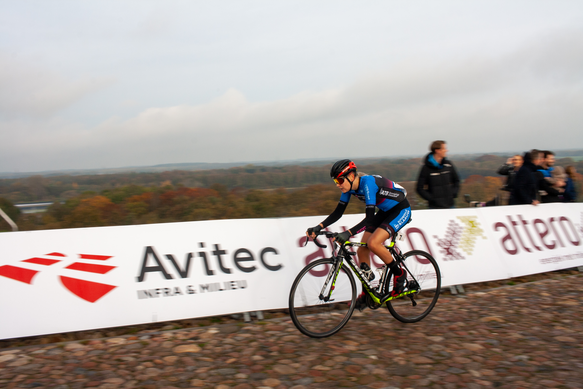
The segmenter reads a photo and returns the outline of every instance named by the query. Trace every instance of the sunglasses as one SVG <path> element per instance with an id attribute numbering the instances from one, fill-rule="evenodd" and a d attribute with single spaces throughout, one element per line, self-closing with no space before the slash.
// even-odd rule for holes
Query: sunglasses
<path id="1" fill-rule="evenodd" d="M 335 178 L 334 181 L 337 185 L 341 185 L 345 182 L 346 178 L 344 177 L 337 177 L 339 178 Z"/>

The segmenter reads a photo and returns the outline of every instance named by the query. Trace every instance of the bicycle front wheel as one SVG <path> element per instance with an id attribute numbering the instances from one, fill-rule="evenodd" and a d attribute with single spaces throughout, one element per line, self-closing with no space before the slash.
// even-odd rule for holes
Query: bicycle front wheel
<path id="1" fill-rule="evenodd" d="M 414 250 L 403 254 L 404 260 L 402 266 L 407 270 L 407 282 L 405 291 L 414 291 L 409 295 L 404 296 L 398 299 L 387 301 L 386 305 L 391 314 L 398 320 L 405 323 L 411 323 L 420 321 L 428 315 L 434 307 L 439 297 L 441 286 L 441 276 L 439 268 L 434 258 L 426 252 L 418 250 Z M 392 279 L 389 287 L 391 291 L 392 285 Z"/>
<path id="2" fill-rule="evenodd" d="M 354 277 L 350 271 L 342 266 L 335 280 L 334 277 L 334 261 L 330 258 L 313 261 L 298 274 L 291 288 L 289 299 L 289 307 L 290 315 L 295 326 L 305 335 L 316 338 L 321 338 L 333 335 L 340 330 L 349 320 L 354 310 L 357 290 Z"/>

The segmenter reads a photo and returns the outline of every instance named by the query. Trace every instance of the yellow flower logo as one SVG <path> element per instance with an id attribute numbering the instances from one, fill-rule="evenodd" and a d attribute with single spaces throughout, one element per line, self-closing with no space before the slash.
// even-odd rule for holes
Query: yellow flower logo
<path id="1" fill-rule="evenodd" d="M 488 239 L 483 234 L 484 230 L 480 226 L 480 224 L 477 220 L 477 216 L 459 216 L 456 218 L 461 221 L 464 227 L 460 241 L 458 247 L 467 254 L 471 255 L 474 249 L 475 244 L 478 237 L 482 237 L 484 239 Z"/>

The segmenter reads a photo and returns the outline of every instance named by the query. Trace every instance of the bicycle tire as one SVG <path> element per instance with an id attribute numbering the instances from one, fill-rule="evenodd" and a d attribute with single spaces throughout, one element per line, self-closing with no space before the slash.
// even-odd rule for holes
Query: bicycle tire
<path id="1" fill-rule="evenodd" d="M 330 281 L 326 289 L 326 293 L 334 286 L 332 301 L 326 302 L 319 297 L 327 277 L 332 268 L 334 262 L 332 258 L 327 258 L 314 261 L 307 265 L 296 277 L 291 287 L 289 299 L 289 313 L 296 328 L 305 335 L 315 338 L 322 338 L 330 336 L 341 330 L 346 324 L 354 312 L 357 289 L 353 274 L 343 265 L 335 282 Z"/>
<path id="2" fill-rule="evenodd" d="M 420 291 L 394 300 L 389 300 L 386 304 L 388 309 L 394 318 L 404 323 L 412 323 L 420 321 L 430 313 L 436 304 L 439 297 L 441 286 L 441 275 L 439 267 L 436 261 L 429 253 L 419 250 L 415 250 L 407 252 L 403 255 L 404 261 L 404 265 L 407 271 L 407 283 L 406 290 L 416 290 L 415 281 L 419 283 Z M 391 276 L 391 282 L 387 284 L 386 292 L 392 289 L 392 274 Z M 410 297 L 415 300 L 416 304 L 414 306 Z"/>

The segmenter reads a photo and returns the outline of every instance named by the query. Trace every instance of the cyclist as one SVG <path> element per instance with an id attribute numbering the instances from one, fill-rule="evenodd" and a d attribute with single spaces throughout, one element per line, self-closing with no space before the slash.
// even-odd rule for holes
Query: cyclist
<path id="1" fill-rule="evenodd" d="M 406 279 L 406 272 L 396 264 L 391 254 L 384 246 L 384 242 L 390 238 L 406 224 L 411 219 L 411 208 L 406 196 L 406 191 L 403 187 L 388 179 L 377 175 L 365 175 L 357 173 L 357 168 L 354 162 L 347 159 L 343 159 L 336 162 L 331 168 L 330 175 L 342 193 L 336 209 L 322 222 L 316 226 L 308 229 L 306 233 L 308 237 L 315 238 L 317 233 L 340 219 L 344 212 L 352 195 L 366 203 L 366 215 L 364 219 L 353 227 L 337 235 L 336 242 L 345 243 L 352 236 L 364 231 L 362 242 L 367 243 L 367 247 L 359 247 L 357 251 L 361 269 L 368 270 L 369 274 L 369 280 L 375 278 L 370 269 L 370 251 L 378 256 L 394 273 L 393 291 L 390 293 L 394 296 L 403 292 Z M 355 307 L 361 311 L 366 307 L 366 295 L 364 290 L 356 301 Z M 377 207 L 379 212 L 374 213 Z"/>

